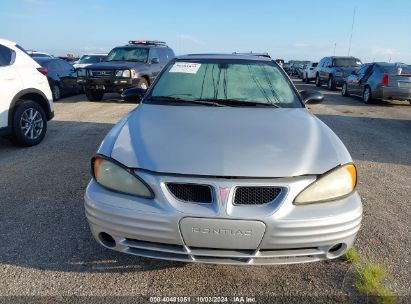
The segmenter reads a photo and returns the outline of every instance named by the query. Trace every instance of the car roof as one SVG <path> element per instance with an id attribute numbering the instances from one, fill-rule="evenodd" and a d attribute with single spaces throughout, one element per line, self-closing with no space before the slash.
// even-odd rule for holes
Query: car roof
<path id="1" fill-rule="evenodd" d="M 244 60 L 272 62 L 272 59 L 267 57 L 260 56 L 256 56 L 253 54 L 186 54 L 188 55 L 184 55 L 178 56 L 175 58 L 178 60 L 205 60 L 210 59 L 229 60 Z"/>
<path id="2" fill-rule="evenodd" d="M 350 58 L 359 59 L 357 57 L 349 56 L 329 56 L 329 58 L 337 59 Z"/>
<path id="3" fill-rule="evenodd" d="M 106 56 L 109 54 L 105 53 L 89 53 L 82 55 L 83 56 Z"/>

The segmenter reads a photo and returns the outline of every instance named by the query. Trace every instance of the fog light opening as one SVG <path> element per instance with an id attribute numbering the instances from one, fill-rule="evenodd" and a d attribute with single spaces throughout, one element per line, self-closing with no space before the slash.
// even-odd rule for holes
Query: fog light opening
<path id="1" fill-rule="evenodd" d="M 103 244 L 105 246 L 110 248 L 114 248 L 116 245 L 116 243 L 113 237 L 107 233 L 103 232 L 102 231 L 99 235 L 99 239 Z"/>
<path id="2" fill-rule="evenodd" d="M 338 243 L 329 248 L 328 252 L 327 253 L 327 258 L 330 259 L 338 258 L 340 256 L 346 251 L 347 247 L 347 245 L 343 243 Z"/>

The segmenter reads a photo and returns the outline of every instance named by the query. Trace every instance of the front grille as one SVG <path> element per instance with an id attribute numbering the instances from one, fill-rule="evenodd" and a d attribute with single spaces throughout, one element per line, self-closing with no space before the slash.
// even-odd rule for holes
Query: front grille
<path id="1" fill-rule="evenodd" d="M 234 204 L 239 205 L 260 205 L 269 203 L 275 200 L 281 192 L 281 188 L 275 187 L 237 187 L 235 193 Z"/>
<path id="2" fill-rule="evenodd" d="M 172 183 L 168 183 L 167 186 L 170 191 L 174 196 L 180 200 L 188 202 L 203 203 L 212 203 L 212 190 L 210 186 L 206 185 L 192 184 Z"/>
<path id="3" fill-rule="evenodd" d="M 113 76 L 113 71 L 111 70 L 90 70 L 90 76 L 100 78 L 109 78 Z"/>

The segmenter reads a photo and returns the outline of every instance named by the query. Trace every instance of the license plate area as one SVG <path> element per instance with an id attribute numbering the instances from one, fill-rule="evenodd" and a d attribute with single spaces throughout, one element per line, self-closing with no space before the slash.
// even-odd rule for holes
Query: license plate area
<path id="1" fill-rule="evenodd" d="M 105 90 L 105 86 L 103 85 L 95 85 L 95 89 L 98 90 Z"/>
<path id="2" fill-rule="evenodd" d="M 265 230 L 265 224 L 259 221 L 235 220 L 200 218 L 185 218 L 180 221 L 180 228 L 181 234 L 185 243 L 188 247 L 197 247 L 223 249 L 244 249 L 242 250 L 256 249 L 259 245 L 263 237 Z"/>

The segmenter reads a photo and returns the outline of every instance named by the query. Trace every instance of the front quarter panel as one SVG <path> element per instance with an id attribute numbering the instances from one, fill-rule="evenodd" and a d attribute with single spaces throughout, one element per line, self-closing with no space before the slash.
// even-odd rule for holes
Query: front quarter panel
<path id="1" fill-rule="evenodd" d="M 114 144 L 116 141 L 119 134 L 124 126 L 127 122 L 131 114 L 134 110 L 133 110 L 124 117 L 111 129 L 102 142 L 99 147 L 97 151 L 97 153 L 105 156 L 110 157 Z"/>

